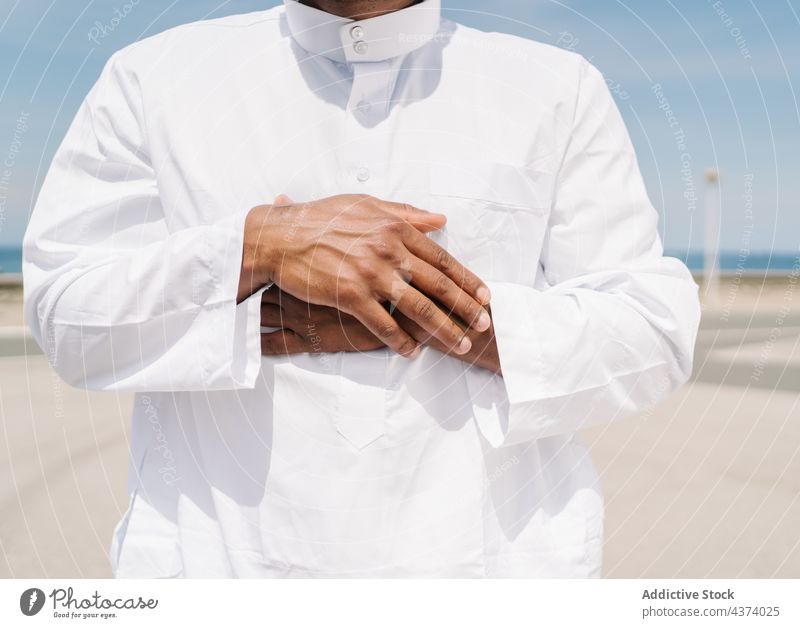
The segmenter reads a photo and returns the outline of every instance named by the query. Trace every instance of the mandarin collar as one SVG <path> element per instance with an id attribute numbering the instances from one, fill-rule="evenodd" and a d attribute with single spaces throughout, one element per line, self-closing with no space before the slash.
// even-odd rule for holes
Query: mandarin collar
<path id="1" fill-rule="evenodd" d="M 303 4 L 296 0 L 284 0 L 288 26 L 294 40 L 304 49 L 310 53 L 324 56 L 339 63 L 378 62 L 405 55 L 422 46 L 435 37 L 440 25 L 441 0 L 428 0 L 394 12 L 362 20 L 343 18 Z"/>

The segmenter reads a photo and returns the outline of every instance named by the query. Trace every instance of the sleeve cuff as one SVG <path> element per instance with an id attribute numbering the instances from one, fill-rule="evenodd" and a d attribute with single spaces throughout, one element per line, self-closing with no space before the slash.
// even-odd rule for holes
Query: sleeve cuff
<path id="1" fill-rule="evenodd" d="M 492 294 L 491 309 L 496 342 L 503 376 L 499 377 L 482 369 L 467 369 L 466 375 L 472 401 L 475 421 L 484 439 L 494 448 L 510 445 L 509 436 L 514 411 L 513 404 L 526 401 L 532 396 L 537 370 L 541 368 L 539 337 L 530 319 L 529 294 L 532 289 L 514 284 L 499 282 L 487 282 Z"/>
<path id="2" fill-rule="evenodd" d="M 536 311 L 536 292 L 533 288 L 502 282 L 488 282 L 492 294 L 491 309 L 496 341 L 503 379 L 509 402 L 512 405 L 537 399 L 536 388 L 539 382 L 539 375 L 543 372 L 541 344 L 536 325 L 531 319 L 531 313 Z"/>
<path id="3" fill-rule="evenodd" d="M 262 293 L 269 287 L 264 286 L 238 305 L 237 298 L 243 250 L 244 226 L 249 210 L 226 217 L 210 227 L 206 247 L 208 268 L 213 284 L 212 293 L 206 305 L 214 323 L 209 327 L 210 335 L 207 349 L 208 381 L 213 389 L 218 381 L 223 388 L 254 388 L 261 366 L 260 311 Z"/>

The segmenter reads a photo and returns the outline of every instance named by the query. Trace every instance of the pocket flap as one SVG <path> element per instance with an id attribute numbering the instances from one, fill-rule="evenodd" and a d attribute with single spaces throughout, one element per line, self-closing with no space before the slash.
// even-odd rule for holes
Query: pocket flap
<path id="1" fill-rule="evenodd" d="M 430 165 L 430 190 L 432 195 L 468 199 L 480 200 L 496 206 L 540 212 L 545 211 L 548 204 L 547 200 L 536 183 L 523 168 L 511 164 L 496 162 L 437 162 Z"/>

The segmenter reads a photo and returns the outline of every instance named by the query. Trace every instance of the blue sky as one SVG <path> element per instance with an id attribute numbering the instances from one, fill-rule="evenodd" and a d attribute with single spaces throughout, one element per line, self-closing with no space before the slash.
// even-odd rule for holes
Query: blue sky
<path id="1" fill-rule="evenodd" d="M 797 251 L 800 241 L 800 80 L 800 0 L 564 0 L 442 0 L 447 16 L 481 29 L 502 31 L 573 49 L 591 60 L 606 76 L 630 130 L 652 200 L 661 214 L 666 247 L 676 252 L 703 247 L 703 172 L 709 166 L 722 170 L 723 216 L 722 249 L 737 251 L 745 243 L 754 250 Z M 90 40 L 91 30 L 98 22 L 110 28 L 117 9 L 124 12 L 127 0 L 0 0 L 0 244 L 18 244 L 47 166 L 81 100 L 96 79 L 108 55 L 129 43 L 184 22 L 271 7 L 279 2 L 272 0 L 136 0 L 124 19 L 103 37 Z M 666 101 L 675 115 L 672 127 L 662 107 Z M 746 210 L 752 196 L 752 215 Z"/>

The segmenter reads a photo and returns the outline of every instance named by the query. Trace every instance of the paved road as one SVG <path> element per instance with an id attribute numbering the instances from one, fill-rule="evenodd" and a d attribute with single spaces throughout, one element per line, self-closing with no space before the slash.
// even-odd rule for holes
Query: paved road
<path id="1" fill-rule="evenodd" d="M 112 529 L 125 510 L 127 438 L 129 397 L 84 392 L 71 389 L 57 379 L 42 356 L 0 358 L 0 479 L 0 577 L 103 577 L 109 575 L 107 552 Z"/>
<path id="2" fill-rule="evenodd" d="M 613 577 L 800 576 L 800 319 L 787 315 L 776 328 L 777 313 L 737 315 L 723 321 L 720 312 L 707 312 L 698 345 L 696 379 L 653 412 L 584 433 L 601 474 L 607 501 L 606 575 Z M 78 392 L 59 382 L 40 355 L 14 356 L 18 349 L 1 350 L 24 342 L 6 327 L 6 341 L 0 332 L 0 375 L 0 577 L 108 577 L 106 552 L 113 527 L 124 510 L 129 396 Z"/>

